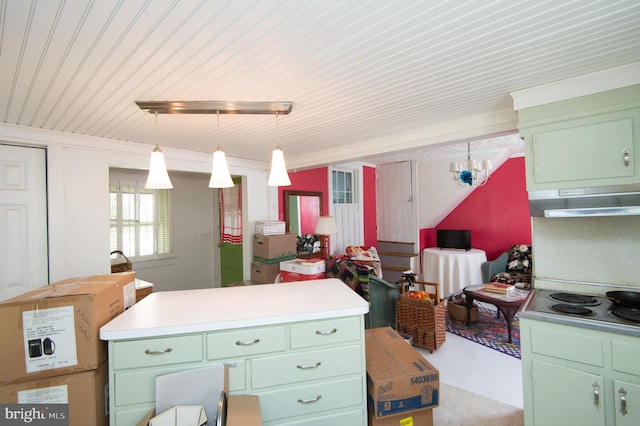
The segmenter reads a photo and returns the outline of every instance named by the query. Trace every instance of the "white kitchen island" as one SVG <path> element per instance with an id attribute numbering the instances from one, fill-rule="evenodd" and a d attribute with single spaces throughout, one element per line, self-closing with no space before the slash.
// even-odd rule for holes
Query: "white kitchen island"
<path id="1" fill-rule="evenodd" d="M 100 339 L 108 341 L 109 357 L 109 404 L 111 425 L 135 425 L 155 404 L 155 379 L 157 375 L 230 362 L 234 367 L 230 369 L 230 393 L 259 395 L 263 425 L 367 425 L 364 316 L 368 311 L 368 303 L 337 278 L 301 282 L 153 293 L 101 328 Z"/>

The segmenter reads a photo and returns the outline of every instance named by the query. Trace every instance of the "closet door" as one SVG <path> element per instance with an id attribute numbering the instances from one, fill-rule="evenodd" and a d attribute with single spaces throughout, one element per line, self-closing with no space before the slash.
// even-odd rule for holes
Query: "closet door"
<path id="1" fill-rule="evenodd" d="M 47 217 L 46 188 L 46 150 L 41 148 L 23 147 L 0 144 L 0 264 L 12 266 L 0 268 L 0 300 L 4 300 L 48 284 Z"/>

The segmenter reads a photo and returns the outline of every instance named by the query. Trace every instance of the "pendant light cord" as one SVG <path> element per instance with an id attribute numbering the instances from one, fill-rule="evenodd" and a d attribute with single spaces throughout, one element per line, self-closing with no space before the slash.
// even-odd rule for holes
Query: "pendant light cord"
<path id="1" fill-rule="evenodd" d="M 278 111 L 276 111 L 276 149 L 281 149 L 279 145 L 279 134 L 278 117 Z"/>
<path id="2" fill-rule="evenodd" d="M 220 136 L 220 132 L 219 115 L 219 109 L 217 112 L 217 150 L 221 150 Z"/>

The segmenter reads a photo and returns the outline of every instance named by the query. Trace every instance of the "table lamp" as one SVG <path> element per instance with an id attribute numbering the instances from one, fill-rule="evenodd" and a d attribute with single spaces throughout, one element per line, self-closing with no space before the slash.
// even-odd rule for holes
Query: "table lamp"
<path id="1" fill-rule="evenodd" d="M 315 230 L 315 234 L 322 237 L 325 251 L 325 259 L 328 260 L 329 258 L 329 236 L 334 235 L 338 233 L 338 229 L 335 220 L 334 216 L 320 216 L 317 223 Z"/>

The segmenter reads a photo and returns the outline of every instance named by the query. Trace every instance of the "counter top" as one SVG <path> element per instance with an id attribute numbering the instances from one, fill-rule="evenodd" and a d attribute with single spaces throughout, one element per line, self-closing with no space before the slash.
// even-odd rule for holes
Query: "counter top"
<path id="1" fill-rule="evenodd" d="M 272 284 L 176 291 L 156 292 L 151 294 L 120 315 L 100 328 L 100 338 L 104 340 L 116 340 L 151 337 L 268 325 L 283 323 L 324 319 L 344 316 L 363 315 L 368 312 L 368 303 L 337 278 L 328 279 Z"/>

